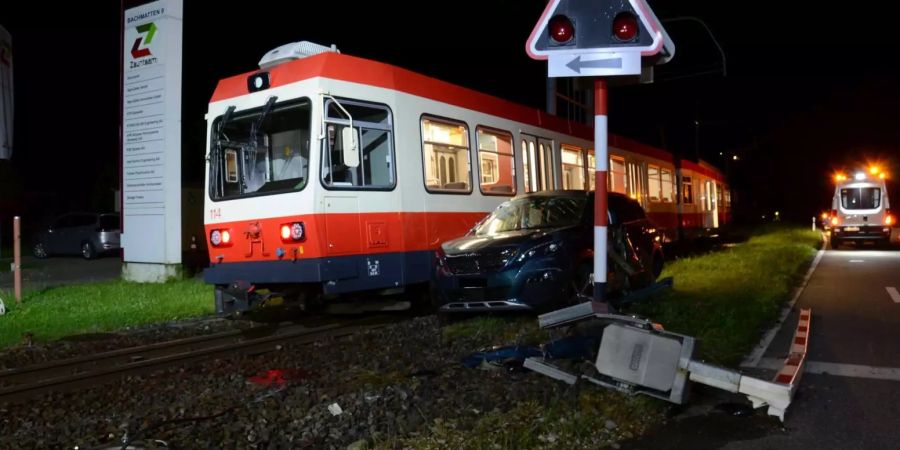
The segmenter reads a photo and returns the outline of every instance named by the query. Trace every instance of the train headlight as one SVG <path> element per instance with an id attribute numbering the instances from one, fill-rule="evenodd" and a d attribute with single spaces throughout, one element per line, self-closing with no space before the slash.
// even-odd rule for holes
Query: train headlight
<path id="1" fill-rule="evenodd" d="M 247 82 L 248 92 L 254 92 L 267 89 L 270 87 L 270 82 L 269 73 L 265 72 L 259 72 L 248 77 Z"/>
<path id="2" fill-rule="evenodd" d="M 225 244 L 229 244 L 231 240 L 231 235 L 229 231 L 224 229 L 221 233 L 222 237 L 222 243 Z"/>
<path id="3" fill-rule="evenodd" d="M 295 240 L 301 240 L 305 235 L 305 231 L 304 226 L 302 222 L 296 222 L 291 225 L 291 238 Z"/>
<path id="4" fill-rule="evenodd" d="M 210 241 L 212 245 L 217 246 L 221 244 L 222 242 L 222 235 L 220 231 L 221 230 L 213 230 L 210 234 Z"/>
<path id="5" fill-rule="evenodd" d="M 282 240 L 287 241 L 299 241 L 305 239 L 305 227 L 303 222 L 293 222 L 295 223 L 282 224 L 280 229 L 280 233 Z"/>

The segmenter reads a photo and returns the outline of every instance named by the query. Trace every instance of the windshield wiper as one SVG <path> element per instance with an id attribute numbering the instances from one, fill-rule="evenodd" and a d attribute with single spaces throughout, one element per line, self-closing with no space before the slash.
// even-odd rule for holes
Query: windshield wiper
<path id="1" fill-rule="evenodd" d="M 250 145 L 255 149 L 257 145 L 257 136 L 258 132 L 261 127 L 264 120 L 270 112 L 277 99 L 277 96 L 270 96 L 263 110 L 260 115 L 255 122 L 251 124 L 250 135 Z"/>
<path id="2" fill-rule="evenodd" d="M 217 198 L 223 195 L 224 188 L 221 173 L 222 158 L 221 137 L 226 124 L 229 122 L 234 112 L 236 107 L 233 105 L 228 107 L 219 124 L 216 130 L 214 154 L 209 156 L 213 159 L 212 165 L 213 176 L 211 177 L 215 182 L 214 187 L 215 191 L 214 193 Z"/>

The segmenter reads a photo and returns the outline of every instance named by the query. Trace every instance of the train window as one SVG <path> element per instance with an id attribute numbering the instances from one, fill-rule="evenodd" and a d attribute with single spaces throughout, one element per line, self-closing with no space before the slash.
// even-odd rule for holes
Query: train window
<path id="1" fill-rule="evenodd" d="M 533 191 L 530 181 L 531 180 L 530 171 L 528 145 L 527 141 L 523 139 L 521 146 L 521 151 L 523 162 L 523 175 L 525 190 L 526 194 Z"/>
<path id="2" fill-rule="evenodd" d="M 481 180 L 480 187 L 482 193 L 489 195 L 498 195 L 513 196 L 516 191 L 513 142 L 511 134 L 505 131 L 493 130 L 481 127 L 477 127 L 476 135 L 478 147 L 479 163 Z"/>
<path id="3" fill-rule="evenodd" d="M 626 166 L 624 158 L 612 156 L 609 161 L 609 185 L 608 187 L 611 192 L 616 192 L 626 194 L 626 190 L 628 185 L 626 175 Z"/>
<path id="4" fill-rule="evenodd" d="M 533 138 L 529 138 L 528 145 L 527 157 L 530 162 L 526 167 L 529 172 L 529 178 L 531 181 L 530 188 L 526 191 L 530 192 L 542 190 L 541 180 L 539 174 L 541 162 L 537 158 L 537 154 Z"/>
<path id="5" fill-rule="evenodd" d="M 587 175 L 589 190 L 594 191 L 595 189 L 595 184 L 596 160 L 595 155 L 593 149 L 589 149 L 587 156 L 588 166 L 587 171 L 588 177 Z"/>
<path id="6" fill-rule="evenodd" d="M 662 202 L 670 203 L 674 202 L 675 196 L 674 178 L 672 171 L 664 168 L 660 168 L 661 192 L 661 198 Z"/>
<path id="7" fill-rule="evenodd" d="M 308 177 L 309 145 L 311 122 L 311 106 L 308 99 L 277 103 L 275 97 L 270 97 L 269 103 L 265 106 L 232 115 L 228 113 L 217 118 L 213 123 L 209 175 L 210 197 L 214 200 L 296 191 L 304 188 Z"/>
<path id="8" fill-rule="evenodd" d="M 421 122 L 422 128 L 424 170 L 427 190 L 432 192 L 471 193 L 469 161 L 470 151 L 468 137 L 468 128 L 464 123 L 430 117 L 423 117 Z"/>
<path id="9" fill-rule="evenodd" d="M 661 202 L 661 194 L 662 188 L 660 180 L 660 167 L 653 165 L 648 165 L 647 171 L 648 175 L 648 190 L 649 200 L 652 202 Z"/>
<path id="10" fill-rule="evenodd" d="M 694 204 L 693 195 L 693 189 L 692 178 L 687 176 L 682 176 L 682 204 Z"/>
<path id="11" fill-rule="evenodd" d="M 648 165 L 647 173 L 648 175 L 648 191 L 651 202 L 660 202 L 671 203 L 674 199 L 674 189 L 673 174 L 671 170 L 653 165 Z"/>
<path id="12" fill-rule="evenodd" d="M 563 189 L 585 190 L 584 170 L 583 153 L 581 149 L 577 147 L 568 145 L 563 145 L 561 151 L 563 179 Z"/>
<path id="13" fill-rule="evenodd" d="M 238 183 L 238 178 L 237 151 L 233 149 L 229 149 L 225 151 L 225 177 L 226 183 Z"/>
<path id="14" fill-rule="evenodd" d="M 325 104 L 327 115 L 325 119 L 326 135 L 322 145 L 322 182 L 325 187 L 331 189 L 390 189 L 395 186 L 392 118 L 389 110 L 386 106 L 359 101 L 328 98 Z M 344 162 L 344 143 L 342 139 L 343 130 L 352 125 L 357 134 L 359 149 L 359 164 Z"/>

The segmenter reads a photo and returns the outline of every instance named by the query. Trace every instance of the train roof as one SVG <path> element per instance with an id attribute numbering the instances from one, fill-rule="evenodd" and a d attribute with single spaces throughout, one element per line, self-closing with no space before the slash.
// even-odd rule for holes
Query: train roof
<path id="1" fill-rule="evenodd" d="M 321 77 L 375 86 L 394 90 L 469 109 L 592 141 L 594 137 L 593 128 L 549 114 L 539 109 L 529 107 L 388 64 L 334 52 L 325 52 L 267 68 L 271 87 L 277 87 L 316 77 Z M 665 161 L 674 163 L 674 156 L 667 151 L 614 134 L 609 134 L 609 146 Z M 257 70 L 219 80 L 210 102 L 217 102 L 248 94 L 247 77 L 261 71 Z M 689 161 L 682 160 L 686 167 L 720 180 L 724 178 L 720 172 Z"/>

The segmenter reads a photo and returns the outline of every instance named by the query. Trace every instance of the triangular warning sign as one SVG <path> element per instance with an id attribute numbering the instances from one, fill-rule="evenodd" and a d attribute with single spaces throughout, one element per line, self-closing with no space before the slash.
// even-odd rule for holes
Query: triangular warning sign
<path id="1" fill-rule="evenodd" d="M 640 52 L 641 56 L 655 64 L 666 63 L 674 54 L 674 44 L 645 0 L 552 0 L 548 4 L 526 43 L 526 51 L 531 58 L 538 60 L 546 60 L 550 54 L 569 54 L 615 52 Z M 556 38 L 552 37 L 550 31 L 560 32 Z M 559 34 L 568 39 L 559 42 Z M 552 26 L 560 29 L 548 30 Z"/>

